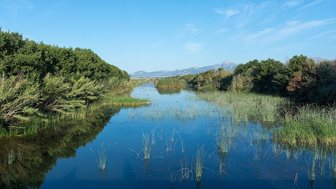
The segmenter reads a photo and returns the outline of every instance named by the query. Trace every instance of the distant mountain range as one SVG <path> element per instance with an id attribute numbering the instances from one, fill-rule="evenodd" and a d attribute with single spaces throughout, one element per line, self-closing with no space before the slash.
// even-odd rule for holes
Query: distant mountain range
<path id="1" fill-rule="evenodd" d="M 194 67 L 185 69 L 181 69 L 172 71 L 157 71 L 151 72 L 139 71 L 132 74 L 131 73 L 131 78 L 150 78 L 165 77 L 169 77 L 185 75 L 192 74 L 196 74 L 204 72 L 211 70 L 216 70 L 220 68 L 222 68 L 228 71 L 233 71 L 234 69 L 238 64 L 237 64 L 230 62 L 222 62 L 224 63 L 209 66 L 201 67 Z"/>

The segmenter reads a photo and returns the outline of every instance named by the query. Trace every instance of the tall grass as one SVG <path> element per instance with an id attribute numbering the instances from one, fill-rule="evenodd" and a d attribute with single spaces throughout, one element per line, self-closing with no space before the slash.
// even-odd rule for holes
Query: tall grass
<path id="1" fill-rule="evenodd" d="M 232 116 L 234 121 L 237 122 L 258 121 L 267 122 L 272 122 L 276 121 L 278 117 L 277 115 L 278 109 L 280 104 L 284 104 L 289 103 L 286 99 L 280 97 L 276 97 L 264 95 L 260 95 L 251 93 L 243 93 L 221 92 L 213 92 L 211 93 L 198 93 L 199 97 L 208 101 L 214 102 L 221 106 L 228 106 L 231 110 Z"/>
<path id="2" fill-rule="evenodd" d="M 336 107 L 322 108 L 317 106 L 309 105 L 300 107 L 296 108 L 294 113 L 291 111 L 287 111 L 284 116 L 283 125 L 280 129 L 275 132 L 275 138 L 278 142 L 285 143 L 292 145 L 311 145 L 320 144 L 324 145 L 329 146 L 336 144 Z"/>
<path id="3" fill-rule="evenodd" d="M 154 83 L 157 89 L 162 90 L 174 90 L 179 89 L 179 90 L 185 87 L 186 85 L 186 83 L 181 79 L 177 77 L 170 77 L 166 78 L 161 78 L 154 81 Z"/>

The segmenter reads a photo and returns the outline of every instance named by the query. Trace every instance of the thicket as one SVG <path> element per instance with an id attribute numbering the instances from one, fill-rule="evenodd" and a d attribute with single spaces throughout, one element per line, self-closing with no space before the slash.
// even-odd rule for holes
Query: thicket
<path id="1" fill-rule="evenodd" d="M 107 93 L 112 93 L 117 94 L 125 89 L 125 81 L 129 80 L 128 74 L 116 67 L 107 63 L 92 51 L 88 49 L 72 48 L 63 48 L 35 42 L 24 38 L 19 33 L 5 32 L 0 30 L 0 129 L 31 120 L 35 116 L 43 117 L 44 115 L 57 114 L 65 115 L 85 107 L 99 100 Z"/>

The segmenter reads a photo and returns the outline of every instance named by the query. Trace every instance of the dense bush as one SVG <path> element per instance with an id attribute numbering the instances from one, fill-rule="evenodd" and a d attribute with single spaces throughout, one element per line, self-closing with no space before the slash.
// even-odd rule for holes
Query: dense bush
<path id="1" fill-rule="evenodd" d="M 313 60 L 305 56 L 301 55 L 292 57 L 286 64 L 270 59 L 261 61 L 255 60 L 249 62 L 238 66 L 234 72 L 234 78 L 230 88 L 236 91 L 249 91 L 266 94 L 273 94 L 292 97 L 295 100 L 299 102 L 305 102 L 323 104 L 331 104 L 335 102 L 336 98 L 336 65 L 335 61 L 326 61 L 319 63 L 314 62 Z"/>
<path id="2" fill-rule="evenodd" d="M 17 33 L 7 32 L 0 31 L 0 74 L 7 76 L 7 77 L 15 75 L 23 75 L 32 78 L 42 80 L 48 73 L 57 76 L 61 76 L 65 78 L 70 78 L 74 77 L 76 78 L 85 77 L 89 79 L 98 81 L 110 79 L 111 77 L 120 78 L 128 78 L 128 74 L 114 66 L 107 63 L 89 49 L 71 48 L 62 48 L 32 41 L 24 38 Z"/>
<path id="3" fill-rule="evenodd" d="M 271 59 L 261 61 L 255 60 L 249 62 L 245 64 L 240 65 L 235 69 L 234 74 L 236 76 L 244 77 L 243 81 L 244 80 L 247 86 L 246 87 L 242 86 L 238 87 L 245 90 L 249 89 L 255 92 L 270 94 L 283 94 L 286 92 L 286 88 L 288 81 L 288 77 L 289 71 L 285 65 L 278 61 Z M 253 83 L 246 82 L 250 80 Z"/>

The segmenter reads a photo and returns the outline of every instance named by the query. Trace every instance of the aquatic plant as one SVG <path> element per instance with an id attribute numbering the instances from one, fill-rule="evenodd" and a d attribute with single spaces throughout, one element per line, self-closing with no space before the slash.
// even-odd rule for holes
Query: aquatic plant
<path id="1" fill-rule="evenodd" d="M 96 156 L 95 159 L 96 157 L 96 162 L 98 166 L 99 169 L 103 171 L 107 170 L 106 169 L 107 164 L 108 156 L 104 147 L 104 143 L 102 143 L 101 146 L 100 150 L 95 153 L 91 147 L 89 147 L 89 148 L 94 155 Z"/>
<path id="2" fill-rule="evenodd" d="M 317 158 L 318 160 L 317 154 L 315 151 L 312 155 L 312 156 L 309 162 L 308 163 L 307 171 L 308 173 L 308 180 L 311 181 L 315 181 L 316 177 L 316 173 L 315 168 L 316 168 L 316 164 Z"/>
<path id="3" fill-rule="evenodd" d="M 144 160 L 148 160 L 150 159 L 151 149 L 151 142 L 149 134 L 143 134 L 143 148 Z"/>
<path id="4" fill-rule="evenodd" d="M 191 166 L 190 167 L 189 163 L 186 158 L 181 160 L 180 159 L 180 164 L 181 168 L 178 171 L 179 174 L 180 172 L 180 181 L 187 180 L 191 179 L 192 173 L 193 172 Z"/>
<path id="5" fill-rule="evenodd" d="M 172 132 L 170 135 L 168 135 L 166 143 L 166 151 L 169 152 L 173 152 L 175 149 L 175 145 L 177 141 L 176 140 L 176 135 L 175 137 L 176 133 L 176 131 L 174 128 Z"/>
<path id="6" fill-rule="evenodd" d="M 307 105 L 293 106 L 292 102 L 285 98 L 248 93 L 239 93 L 235 94 L 230 92 L 215 92 L 211 93 L 201 93 L 197 95 L 201 98 L 213 102 L 223 107 L 229 107 L 232 115 L 234 123 L 243 123 L 249 121 L 255 121 L 269 123 L 280 126 L 273 130 L 273 140 L 283 144 L 287 144 L 292 146 L 301 145 L 313 146 L 319 144 L 330 146 L 336 144 L 336 106 L 323 107 L 314 105 Z M 261 133 L 263 138 L 267 137 L 266 133 Z"/>
<path id="7" fill-rule="evenodd" d="M 181 146 L 181 150 L 183 154 L 185 151 L 184 144 L 180 133 L 178 132 L 180 144 Z"/>
<path id="8" fill-rule="evenodd" d="M 221 128 L 218 134 L 217 141 L 217 148 L 219 152 L 223 154 L 228 152 L 230 148 L 230 138 L 228 130 L 224 128 Z"/>
<path id="9" fill-rule="evenodd" d="M 107 155 L 105 151 L 100 151 L 102 152 L 99 152 L 98 160 L 99 168 L 104 171 L 106 169 L 107 161 Z"/>
<path id="10" fill-rule="evenodd" d="M 135 107 L 142 106 L 150 104 L 150 102 L 149 101 L 145 99 L 141 99 L 133 98 L 129 96 L 112 96 L 109 98 L 110 100 L 111 101 L 107 103 L 117 106 L 130 107 Z"/>
<path id="11" fill-rule="evenodd" d="M 278 142 L 288 144 L 294 146 L 301 145 L 313 146 L 319 144 L 329 146 L 336 144 L 336 107 L 323 108 L 315 106 L 307 105 L 306 106 L 296 107 L 294 114 L 291 110 L 286 112 L 282 127 L 274 132 L 274 139 Z"/>
<path id="12" fill-rule="evenodd" d="M 152 130 L 151 141 L 151 145 L 155 146 L 156 142 L 155 131 L 155 129 Z"/>
<path id="13" fill-rule="evenodd" d="M 197 182 L 200 182 L 202 178 L 204 165 L 204 154 L 205 156 L 204 147 L 202 146 L 200 147 L 198 147 L 196 155 L 195 173 L 195 177 Z"/>
<path id="14" fill-rule="evenodd" d="M 229 107 L 231 111 L 233 117 L 233 121 L 238 122 L 246 122 L 250 120 L 253 121 L 269 122 L 273 122 L 278 120 L 277 111 L 278 113 L 278 107 L 280 104 L 287 103 L 287 100 L 283 98 L 264 95 L 260 95 L 251 93 L 237 93 L 237 94 L 230 92 L 213 92 L 211 93 L 202 93 L 198 94 L 199 97 L 208 101 L 214 102 L 219 105 Z"/>

